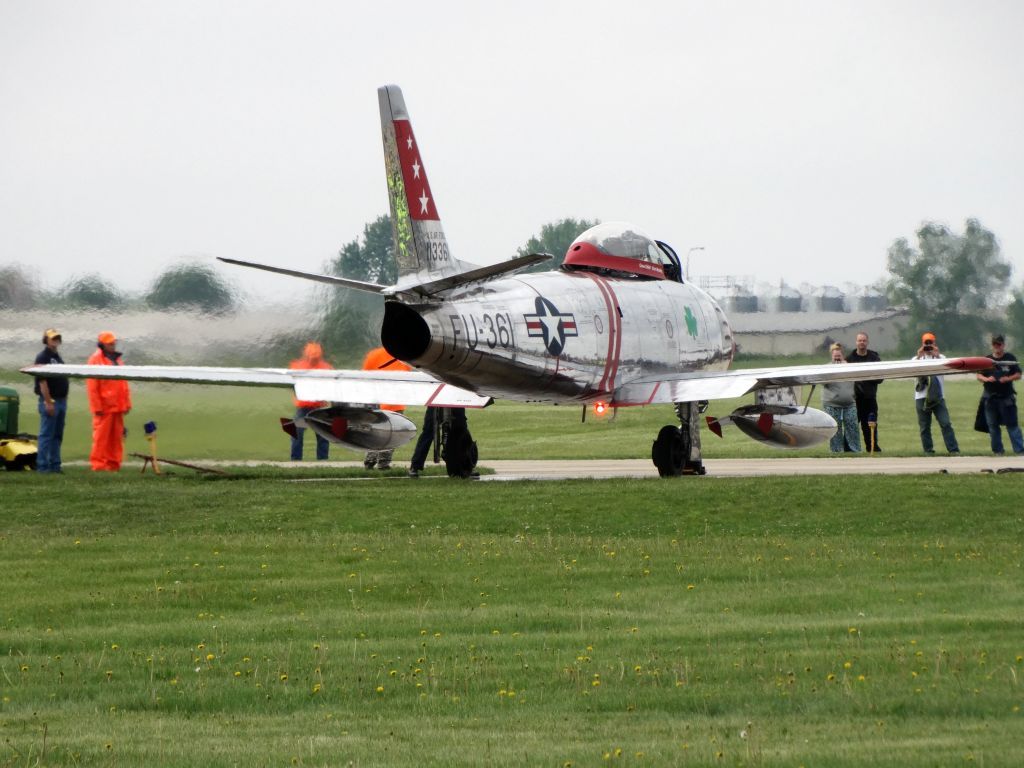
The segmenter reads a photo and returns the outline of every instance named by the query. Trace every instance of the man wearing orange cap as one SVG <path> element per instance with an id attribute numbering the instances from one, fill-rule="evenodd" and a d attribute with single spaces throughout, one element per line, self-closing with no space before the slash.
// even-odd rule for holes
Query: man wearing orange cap
<path id="1" fill-rule="evenodd" d="M 86 389 L 93 418 L 93 443 L 90 455 L 90 463 L 93 471 L 118 471 L 123 457 L 124 417 L 131 409 L 131 400 L 128 382 L 123 380 L 101 379 L 86 379 Z M 121 353 L 116 350 L 116 335 L 105 330 L 98 335 L 97 349 L 86 362 L 90 365 L 122 365 Z"/>
<path id="2" fill-rule="evenodd" d="M 915 404 L 917 412 L 922 448 L 927 455 L 935 454 L 931 430 L 932 415 L 938 421 L 945 446 L 950 455 L 959 455 L 959 449 L 957 440 L 944 397 L 944 377 L 940 375 L 918 377 L 915 389 Z M 921 345 L 914 359 L 945 359 L 944 355 L 940 353 L 935 334 L 926 331 L 921 337 Z"/>
<path id="3" fill-rule="evenodd" d="M 320 343 L 310 341 L 305 345 L 302 357 L 291 361 L 289 368 L 306 370 L 315 369 L 332 369 L 331 365 L 323 359 L 323 352 Z M 301 461 L 303 457 L 303 441 L 305 430 L 297 428 L 291 442 L 291 461 Z M 303 418 L 311 412 L 326 405 L 319 401 L 302 401 L 295 398 L 294 401 L 296 406 L 295 419 Z M 316 460 L 327 460 L 329 453 L 329 441 L 317 434 L 316 439 Z"/>
<path id="4" fill-rule="evenodd" d="M 411 367 L 403 362 L 396 359 L 382 347 L 378 347 L 369 351 L 364 359 L 363 370 L 409 371 Z M 393 450 L 373 451 L 367 452 L 364 461 L 364 467 L 369 470 L 375 466 L 382 471 L 390 468 Z M 405 410 L 405 406 L 396 404 L 380 404 L 381 409 L 400 413 Z"/>

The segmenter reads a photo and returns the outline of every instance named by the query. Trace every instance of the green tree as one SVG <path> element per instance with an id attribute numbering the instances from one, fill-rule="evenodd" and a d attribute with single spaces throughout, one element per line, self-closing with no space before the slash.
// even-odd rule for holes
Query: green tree
<path id="1" fill-rule="evenodd" d="M 987 313 L 1004 302 L 1012 268 L 1002 257 L 996 237 L 975 219 L 967 219 L 963 235 L 956 234 L 943 224 L 926 221 L 917 232 L 918 248 L 913 248 L 904 237 L 893 242 L 888 251 L 888 268 L 890 275 L 886 290 L 891 303 L 906 305 L 910 311 L 910 322 L 903 332 L 901 342 L 904 353 L 918 348 L 921 331 L 930 330 L 937 334 L 942 349 L 964 353 L 974 350 L 982 343 L 982 336 L 990 325 Z"/>
<path id="2" fill-rule="evenodd" d="M 218 314 L 229 312 L 235 307 L 236 298 L 228 283 L 209 266 L 198 263 L 188 263 L 169 268 L 158 277 L 144 299 L 153 308 L 163 310 L 181 308 L 190 308 L 199 310 L 205 313 Z"/>
<path id="3" fill-rule="evenodd" d="M 1014 343 L 1018 344 L 1024 340 L 1024 284 L 1013 291 L 1013 297 L 1007 309 L 1007 315 L 1006 332 L 1010 334 Z M 1002 329 L 993 327 L 993 331 L 998 331 Z"/>
<path id="4" fill-rule="evenodd" d="M 579 234 L 601 222 L 595 220 L 565 218 L 542 226 L 540 234 L 530 238 L 524 246 L 518 249 L 518 255 L 522 256 L 537 253 L 550 253 L 555 259 L 534 266 L 524 271 L 546 271 L 558 268 L 562 263 L 569 247 Z"/>
<path id="5" fill-rule="evenodd" d="M 79 308 L 111 309 L 121 304 L 123 300 L 121 293 L 107 281 L 97 274 L 93 273 L 73 278 L 61 288 L 60 296 L 70 307 Z"/>
<path id="6" fill-rule="evenodd" d="M 9 309 L 20 310 L 29 309 L 35 306 L 39 298 L 39 292 L 37 284 L 30 274 L 22 267 L 18 265 L 0 266 L 0 309 Z"/>
<path id="7" fill-rule="evenodd" d="M 383 303 L 378 296 L 342 287 L 329 288 L 321 325 L 321 340 L 327 350 L 338 360 L 356 364 L 367 350 L 380 344 L 379 331 L 383 317 Z M 331 274 L 352 279 L 389 285 L 397 281 L 397 265 L 394 255 L 390 216 L 385 214 L 365 225 L 361 242 L 358 238 L 344 245 L 327 268 Z"/>

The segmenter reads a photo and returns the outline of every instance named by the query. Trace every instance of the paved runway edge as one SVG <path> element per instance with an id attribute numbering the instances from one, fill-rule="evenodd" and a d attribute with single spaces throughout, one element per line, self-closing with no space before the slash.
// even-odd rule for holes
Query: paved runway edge
<path id="1" fill-rule="evenodd" d="M 706 459 L 707 476 L 680 478 L 677 482 L 690 482 L 713 478 L 736 477 L 892 474 L 964 474 L 1005 471 L 1024 471 L 1024 456 L 952 456 L 939 455 L 930 457 L 879 457 Z M 492 469 L 495 473 L 482 476 L 484 480 L 623 478 L 657 478 L 657 471 L 649 459 L 601 459 L 597 460 L 481 460 L 481 466 Z M 360 461 L 297 462 L 244 460 L 238 461 L 191 459 L 190 463 L 214 467 L 247 466 L 358 468 L 362 466 Z M 126 462 L 124 469 L 129 471 L 135 465 Z M 69 462 L 82 465 L 86 462 Z"/>

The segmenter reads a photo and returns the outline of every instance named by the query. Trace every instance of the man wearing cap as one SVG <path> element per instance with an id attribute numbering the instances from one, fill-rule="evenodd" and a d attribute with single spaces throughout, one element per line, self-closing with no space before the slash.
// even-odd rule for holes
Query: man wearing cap
<path id="1" fill-rule="evenodd" d="M 34 391 L 39 397 L 38 407 L 40 422 L 37 450 L 37 471 L 41 473 L 62 473 L 61 449 L 65 424 L 69 386 L 67 377 L 55 377 L 51 378 L 35 377 Z M 44 348 L 35 358 L 35 365 L 64 364 L 58 350 L 62 341 L 61 334 L 54 328 L 44 331 L 42 341 Z"/>
<path id="2" fill-rule="evenodd" d="M 830 440 L 830 451 L 835 453 L 860 451 L 860 440 L 857 409 L 855 402 L 854 381 L 828 383 L 823 385 L 822 398 L 823 409 L 837 422 L 837 430 Z M 832 364 L 846 364 L 843 354 L 843 346 L 839 343 L 833 343 L 830 347 L 831 360 Z"/>
<path id="3" fill-rule="evenodd" d="M 959 448 L 944 397 L 944 377 L 940 375 L 918 377 L 914 394 L 922 448 L 927 455 L 935 454 L 931 430 L 932 415 L 939 423 L 945 446 L 950 455 L 959 455 Z M 938 348 L 935 335 L 926 331 L 921 337 L 921 345 L 914 359 L 944 359 Z"/>
<path id="4" fill-rule="evenodd" d="M 294 369 L 306 370 L 315 369 L 331 369 L 331 365 L 324 359 L 321 344 L 311 341 L 305 345 L 302 357 L 291 361 L 289 368 Z M 296 428 L 295 434 L 292 438 L 290 458 L 294 461 L 300 461 L 303 457 L 303 445 L 305 429 Z M 311 412 L 326 405 L 326 403 L 317 401 L 302 401 L 294 398 L 296 407 L 295 419 L 303 418 Z M 326 460 L 329 455 L 329 441 L 316 433 L 316 460 Z"/>
<path id="5" fill-rule="evenodd" d="M 124 417 L 131 409 L 131 400 L 128 382 L 123 380 L 105 379 L 86 379 L 86 389 L 93 418 L 93 443 L 90 455 L 90 463 L 93 471 L 118 471 L 123 457 Z M 109 331 L 103 331 L 98 336 L 97 350 L 87 360 L 88 365 L 122 365 L 121 353 L 116 350 L 116 335 Z"/>
<path id="6" fill-rule="evenodd" d="M 997 455 L 1002 455 L 1005 451 L 999 426 L 1005 425 L 1015 454 L 1024 454 L 1024 439 L 1018 423 L 1018 416 L 1013 382 L 1021 378 L 1022 372 L 1015 356 L 1005 351 L 1005 340 L 1003 334 L 993 334 L 991 338 L 992 353 L 987 356 L 994 361 L 1002 364 L 976 374 L 976 378 L 984 384 L 983 400 L 985 416 L 988 425 L 992 452 Z"/>

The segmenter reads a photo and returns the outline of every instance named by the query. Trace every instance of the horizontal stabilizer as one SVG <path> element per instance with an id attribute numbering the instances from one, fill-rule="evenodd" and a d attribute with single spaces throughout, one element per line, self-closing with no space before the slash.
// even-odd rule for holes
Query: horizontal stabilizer
<path id="1" fill-rule="evenodd" d="M 222 262 L 300 278 L 372 293 L 383 293 L 389 286 L 355 280 L 329 275 L 305 272 L 244 261 L 221 257 L 216 257 Z"/>
<path id="2" fill-rule="evenodd" d="M 329 275 L 311 273 L 221 257 L 217 259 L 226 263 L 243 266 L 361 291 L 389 296 L 401 293 L 413 293 L 425 296 L 431 296 L 459 286 L 491 279 L 518 271 L 553 258 L 550 254 L 529 254 L 491 265 L 476 268 L 453 275 L 419 283 L 417 275 L 410 276 L 413 280 L 403 280 L 393 286 L 388 286 Z"/>
<path id="3" fill-rule="evenodd" d="M 479 267 L 454 275 L 406 287 L 400 284 L 389 289 L 388 293 L 396 293 L 408 291 L 430 296 L 464 285 L 496 278 L 552 259 L 552 255 L 540 253 L 521 256 L 491 265 Z"/>

